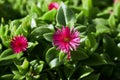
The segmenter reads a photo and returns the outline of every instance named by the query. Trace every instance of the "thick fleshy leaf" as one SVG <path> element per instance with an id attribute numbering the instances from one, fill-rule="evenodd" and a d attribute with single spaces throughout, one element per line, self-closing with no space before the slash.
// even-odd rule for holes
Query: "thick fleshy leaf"
<path id="1" fill-rule="evenodd" d="M 23 21 L 19 26 L 14 33 L 14 35 L 18 35 L 22 34 L 26 36 L 28 35 L 30 28 L 30 22 L 31 18 L 29 16 L 25 18 L 24 17 Z"/>
<path id="2" fill-rule="evenodd" d="M 25 76 L 18 74 L 16 74 L 13 78 L 13 80 L 17 80 L 15 79 L 19 80 L 17 79 L 22 80 L 26 77 Z"/>
<path id="3" fill-rule="evenodd" d="M 83 49 L 79 49 L 76 51 L 71 52 L 71 57 L 73 61 L 82 60 L 89 58 L 88 57 L 88 56 Z"/>
<path id="4" fill-rule="evenodd" d="M 38 46 L 38 42 L 34 42 L 34 43 L 32 42 L 28 42 L 28 48 L 29 48 L 32 50 L 37 44 Z"/>
<path id="5" fill-rule="evenodd" d="M 44 14 L 40 19 L 51 22 L 54 20 L 55 20 L 57 10 L 56 12 L 56 9 L 53 9 L 49 11 Z"/>
<path id="6" fill-rule="evenodd" d="M 2 51 L 2 44 L 0 44 L 0 54 Z"/>
<path id="7" fill-rule="evenodd" d="M 120 48 L 118 47 L 117 46 L 112 38 L 106 35 L 105 35 L 103 39 L 104 46 L 105 52 L 109 55 L 112 60 L 120 60 Z"/>
<path id="8" fill-rule="evenodd" d="M 7 75 L 2 75 L 0 78 L 2 80 L 12 80 L 13 78 L 13 74 L 5 74 Z"/>
<path id="9" fill-rule="evenodd" d="M 120 13 L 120 3 L 119 2 L 115 4 L 113 9 L 115 16 L 117 16 L 119 19 Z"/>
<path id="10" fill-rule="evenodd" d="M 99 24 L 108 25 L 108 21 L 106 19 L 102 18 L 97 18 L 92 21 L 96 24 Z"/>
<path id="11" fill-rule="evenodd" d="M 91 54 L 88 59 L 84 60 L 85 61 L 81 62 L 87 65 L 94 66 L 104 65 L 107 64 L 107 61 L 102 57 L 98 54 L 96 53 L 92 54 Z"/>
<path id="12" fill-rule="evenodd" d="M 24 31 L 23 27 L 20 25 L 14 33 L 14 35 L 18 35 L 22 34 L 26 35 L 27 33 L 27 31 Z M 25 24 L 25 26 L 26 26 L 26 25 Z"/>
<path id="13" fill-rule="evenodd" d="M 93 12 L 93 7 L 92 0 L 82 0 L 82 4 L 84 15 L 87 17 L 91 17 Z"/>
<path id="14" fill-rule="evenodd" d="M 47 33 L 52 32 L 48 27 L 46 24 L 46 27 L 38 27 L 34 29 L 31 33 L 30 37 L 32 40 L 37 39 L 38 39 L 38 40 L 43 38 L 43 34 Z"/>
<path id="15" fill-rule="evenodd" d="M 99 78 L 100 74 L 92 74 L 88 76 L 80 80 L 99 80 Z"/>
<path id="16" fill-rule="evenodd" d="M 81 25 L 77 26 L 74 28 L 79 31 L 80 31 L 80 34 L 85 34 L 86 32 L 87 26 Z"/>
<path id="17" fill-rule="evenodd" d="M 91 74 L 94 70 L 88 66 L 85 66 L 79 65 L 75 70 L 71 77 L 69 78 L 73 79 L 77 79 L 80 80 L 82 78 L 87 76 Z M 77 75 L 76 76 L 76 74 L 77 74 Z"/>
<path id="18" fill-rule="evenodd" d="M 46 55 L 46 57 L 45 58 L 48 63 L 58 56 L 59 51 L 56 50 L 55 47 L 50 48 L 47 52 Z"/>
<path id="19" fill-rule="evenodd" d="M 103 53 L 99 55 L 103 58 L 104 58 L 107 63 L 107 64 L 112 65 L 114 66 L 115 64 L 109 56 L 108 54 L 104 53 Z"/>
<path id="20" fill-rule="evenodd" d="M 115 28 L 116 24 L 116 20 L 113 14 L 111 14 L 108 20 L 109 25 L 111 28 Z"/>
<path id="21" fill-rule="evenodd" d="M 57 67 L 62 63 L 60 63 L 58 58 L 53 58 L 55 59 L 51 60 L 49 64 L 51 68 Z"/>
<path id="22" fill-rule="evenodd" d="M 37 24 L 35 19 L 33 17 L 31 20 L 31 28 L 33 28 L 37 27 Z"/>
<path id="23" fill-rule="evenodd" d="M 29 63 L 33 66 L 31 66 L 34 70 L 35 73 L 38 74 L 42 71 L 44 64 L 44 63 L 45 62 L 41 61 L 34 60 Z"/>
<path id="24" fill-rule="evenodd" d="M 75 15 L 71 9 L 67 7 L 64 3 L 61 3 L 61 5 L 59 9 L 58 8 L 57 18 L 56 16 L 57 23 L 58 25 L 62 25 L 66 26 L 73 27 L 74 23 L 76 22 Z"/>
<path id="25" fill-rule="evenodd" d="M 44 36 L 44 38 L 48 41 L 52 42 L 53 38 L 53 33 L 46 33 L 42 35 Z"/>
<path id="26" fill-rule="evenodd" d="M 8 60 L 4 59 L 1 59 L 0 64 L 0 66 L 7 66 L 13 63 L 13 60 L 9 59 Z"/>
<path id="27" fill-rule="evenodd" d="M 0 25 L 0 33 L 3 37 L 4 34 L 5 28 L 3 25 Z"/>
<path id="28" fill-rule="evenodd" d="M 17 54 L 14 54 L 12 50 L 10 49 L 6 49 L 8 50 L 3 51 L 0 56 L 0 61 L 13 59 L 16 58 L 17 58 Z"/>
<path id="29" fill-rule="evenodd" d="M 85 44 L 87 49 L 91 49 L 89 50 L 93 52 L 94 50 L 95 52 L 96 47 L 97 49 L 98 43 L 96 41 L 95 36 L 92 34 L 88 34 L 87 37 L 86 41 L 85 39 Z"/>
<path id="30" fill-rule="evenodd" d="M 44 66 L 44 62 L 42 61 L 40 61 L 38 66 L 37 66 L 36 70 L 35 70 L 38 75 L 41 71 L 42 71 Z"/>
<path id="31" fill-rule="evenodd" d="M 96 32 L 97 34 L 108 33 L 110 32 L 110 29 L 106 26 L 102 24 L 97 24 L 96 27 Z"/>
<path id="32" fill-rule="evenodd" d="M 9 47 L 10 47 L 10 41 L 8 36 L 1 36 L 1 39 L 4 46 Z"/>
<path id="33" fill-rule="evenodd" d="M 87 66 L 81 66 L 81 76 L 78 78 L 80 79 L 89 75 L 94 71 L 91 67 Z"/>
<path id="34" fill-rule="evenodd" d="M 27 59 L 24 59 L 24 60 L 21 66 L 24 70 L 27 70 L 29 66 L 29 61 L 28 63 Z"/>
<path id="35" fill-rule="evenodd" d="M 51 68 L 56 67 L 62 64 L 64 60 L 64 59 L 63 55 L 59 55 L 59 54 L 63 54 L 65 53 L 61 53 L 57 50 L 55 49 L 57 48 L 53 47 L 51 48 L 46 52 L 45 59 L 50 66 Z M 61 56 L 63 57 L 60 57 Z M 62 59 L 59 59 L 60 58 Z"/>
<path id="36" fill-rule="evenodd" d="M 9 47 L 9 41 L 10 43 L 9 39 L 10 37 L 8 35 L 9 30 L 9 26 L 7 25 L 3 26 L 2 24 L 0 27 L 0 35 L 1 33 L 0 37 L 2 41 L 2 44 L 7 47 Z"/>
<path id="37" fill-rule="evenodd" d="M 13 52 L 11 49 L 7 49 L 3 51 L 0 55 L 1 58 L 8 56 L 14 53 Z"/>
<path id="38" fill-rule="evenodd" d="M 71 64 L 69 63 L 65 63 L 64 66 L 63 70 L 64 69 L 63 71 L 66 77 L 70 78 L 72 76 L 75 71 L 76 67 L 75 68 L 76 64 L 75 63 Z M 69 72 L 69 73 L 68 74 L 68 72 Z"/>

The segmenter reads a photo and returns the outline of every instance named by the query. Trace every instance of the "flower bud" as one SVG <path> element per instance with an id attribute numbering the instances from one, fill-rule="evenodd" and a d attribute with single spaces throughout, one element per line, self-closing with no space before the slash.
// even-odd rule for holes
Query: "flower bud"
<path id="1" fill-rule="evenodd" d="M 48 6 L 49 11 L 50 10 L 54 9 L 58 9 L 59 7 L 58 3 L 56 2 L 51 2 Z"/>

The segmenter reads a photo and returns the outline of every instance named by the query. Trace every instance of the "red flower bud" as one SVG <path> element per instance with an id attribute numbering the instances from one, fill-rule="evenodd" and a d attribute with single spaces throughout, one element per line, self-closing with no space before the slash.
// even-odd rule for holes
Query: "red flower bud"
<path id="1" fill-rule="evenodd" d="M 51 2 L 48 6 L 49 11 L 50 10 L 54 9 L 58 9 L 59 7 L 58 3 L 56 2 Z"/>
<path id="2" fill-rule="evenodd" d="M 117 3 L 120 2 L 120 0 L 113 0 L 115 2 L 113 3 Z"/>

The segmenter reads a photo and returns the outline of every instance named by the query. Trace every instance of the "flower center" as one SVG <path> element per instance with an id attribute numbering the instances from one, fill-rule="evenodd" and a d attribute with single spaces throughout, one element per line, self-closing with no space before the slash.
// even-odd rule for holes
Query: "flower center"
<path id="1" fill-rule="evenodd" d="M 65 42 L 69 42 L 70 40 L 71 39 L 67 37 L 65 38 L 64 39 Z"/>

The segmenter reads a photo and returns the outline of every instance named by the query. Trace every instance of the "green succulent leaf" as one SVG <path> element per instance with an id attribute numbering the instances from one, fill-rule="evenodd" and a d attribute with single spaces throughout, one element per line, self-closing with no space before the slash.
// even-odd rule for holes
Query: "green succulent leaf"
<path id="1" fill-rule="evenodd" d="M 100 74 L 92 74 L 88 76 L 80 80 L 99 80 L 99 78 Z"/>
<path id="2" fill-rule="evenodd" d="M 120 6 L 119 2 L 115 4 L 114 3 L 113 11 L 116 17 L 117 15 L 118 19 L 120 15 Z"/>
<path id="3" fill-rule="evenodd" d="M 28 69 L 29 65 L 29 61 L 28 63 L 27 59 L 24 59 L 23 64 L 21 66 L 24 70 Z"/>
<path id="4" fill-rule="evenodd" d="M 105 51 L 110 57 L 112 60 L 117 60 L 115 59 L 120 60 L 120 48 L 116 46 L 116 45 L 113 39 L 110 37 L 106 35 L 105 35 L 103 39 L 103 40 Z"/>
<path id="5" fill-rule="evenodd" d="M 81 49 L 79 49 L 76 51 L 71 52 L 71 57 L 73 61 L 79 60 L 83 60 L 88 58 L 88 56 L 83 49 L 79 48 Z"/>
<path id="6" fill-rule="evenodd" d="M 58 57 L 60 56 L 64 56 L 59 54 L 63 54 L 65 53 L 61 53 L 57 50 L 55 49 L 57 48 L 53 47 L 51 48 L 46 52 L 45 59 L 50 66 L 51 68 L 56 67 L 62 64 L 64 60 L 64 57 Z M 59 58 L 60 58 L 60 59 L 59 60 Z M 62 60 L 62 61 L 61 62 L 61 60 Z"/>
<path id="7" fill-rule="evenodd" d="M 30 38 L 34 40 L 34 39 L 38 39 L 38 40 L 43 38 L 43 34 L 52 32 L 52 30 L 47 27 L 49 26 L 41 27 L 43 26 L 39 27 L 38 27 L 33 30 L 30 35 Z"/>
<path id="8" fill-rule="evenodd" d="M 0 56 L 0 61 L 13 59 L 17 58 L 17 54 L 14 54 L 12 50 L 10 49 L 6 49 L 8 50 L 3 51 Z"/>
<path id="9" fill-rule="evenodd" d="M 58 8 L 57 18 L 56 16 L 57 23 L 58 25 L 62 25 L 66 26 L 73 27 L 75 22 L 76 22 L 76 18 L 75 15 L 71 9 L 67 7 L 64 3 L 61 3 L 61 5 L 59 9 Z"/>
<path id="10" fill-rule="evenodd" d="M 44 38 L 48 41 L 52 42 L 53 40 L 53 33 L 46 33 L 42 35 L 44 36 Z"/>
<path id="11" fill-rule="evenodd" d="M 82 0 L 82 6 L 84 14 L 86 17 L 91 17 L 93 14 L 93 7 L 92 0 Z"/>
<path id="12" fill-rule="evenodd" d="M 102 24 L 97 24 L 96 27 L 96 34 L 98 34 L 109 33 L 110 31 L 110 29 L 106 26 Z"/>
<path id="13" fill-rule="evenodd" d="M 96 53 L 92 54 L 91 54 L 88 59 L 84 60 L 83 63 L 91 66 L 96 66 L 103 65 L 107 64 L 107 61 L 102 57 L 98 54 Z"/>
<path id="14" fill-rule="evenodd" d="M 115 28 L 116 24 L 116 20 L 113 14 L 111 14 L 108 20 L 109 25 L 111 28 Z"/>
<path id="15" fill-rule="evenodd" d="M 86 40 L 85 39 L 86 48 L 89 49 L 90 49 L 90 51 L 94 52 L 98 45 L 97 41 L 96 40 L 94 35 L 92 34 L 88 34 Z"/>
<path id="16" fill-rule="evenodd" d="M 53 9 L 49 11 L 44 14 L 41 18 L 43 20 L 51 22 L 55 20 L 56 14 L 57 13 L 56 9 Z"/>
<path id="17" fill-rule="evenodd" d="M 71 77 L 69 78 L 74 79 L 79 79 L 79 80 L 89 75 L 94 71 L 91 67 L 87 66 L 83 66 L 85 65 L 81 66 L 83 65 L 79 65 L 75 70 Z M 74 75 L 77 74 L 79 75 Z"/>
<path id="18" fill-rule="evenodd" d="M 4 74 L 6 75 L 2 75 L 0 78 L 2 80 L 9 80 L 7 79 L 12 80 L 13 78 L 13 74 Z"/>

